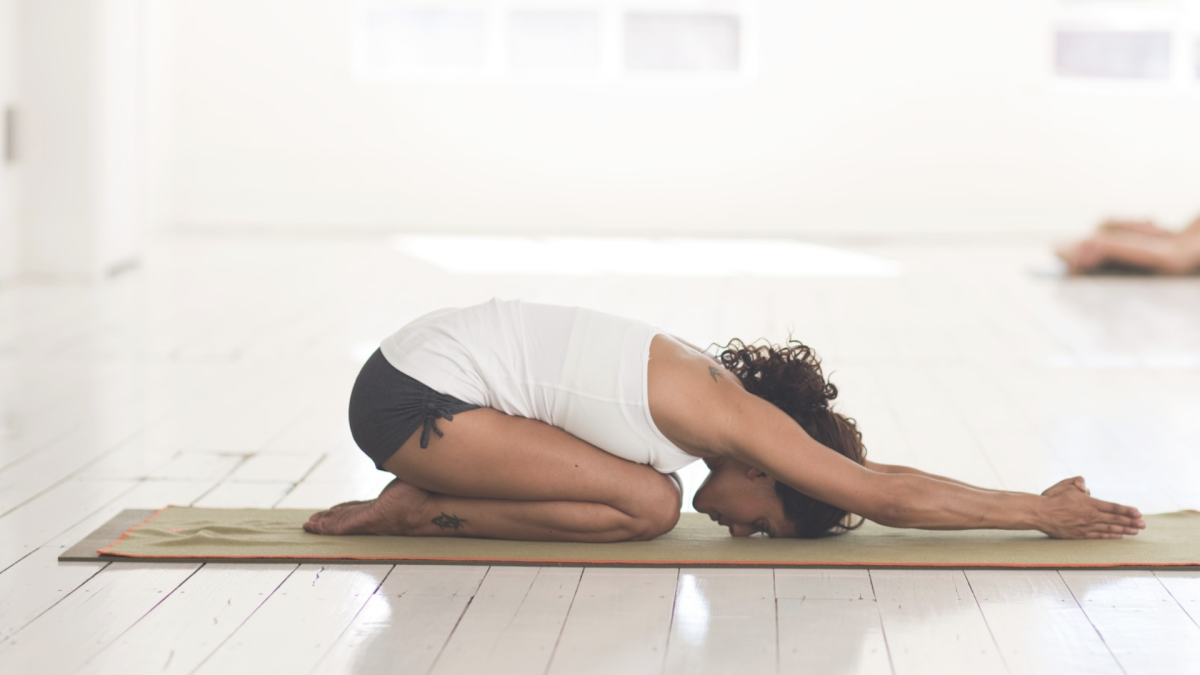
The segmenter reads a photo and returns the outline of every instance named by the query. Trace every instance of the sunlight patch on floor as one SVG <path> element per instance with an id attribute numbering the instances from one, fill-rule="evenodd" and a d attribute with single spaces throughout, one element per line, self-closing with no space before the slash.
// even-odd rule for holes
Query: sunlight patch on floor
<path id="1" fill-rule="evenodd" d="M 434 264 L 452 273 L 586 276 L 777 277 L 890 277 L 902 274 L 901 264 L 878 257 L 830 247 L 783 239 L 624 238 L 555 237 L 403 236 L 393 239 L 394 249 Z"/>

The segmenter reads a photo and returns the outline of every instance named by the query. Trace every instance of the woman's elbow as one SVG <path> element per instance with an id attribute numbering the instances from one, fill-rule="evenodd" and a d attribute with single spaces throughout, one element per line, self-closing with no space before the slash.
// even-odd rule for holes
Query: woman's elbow
<path id="1" fill-rule="evenodd" d="M 914 527 L 916 523 L 915 495 L 903 480 L 894 480 L 895 477 L 889 477 L 888 484 L 879 490 L 875 491 L 873 500 L 869 507 L 861 511 L 862 516 L 883 526 L 900 528 Z"/>
<path id="2" fill-rule="evenodd" d="M 864 514 L 865 518 L 884 526 L 896 528 L 910 527 L 910 516 L 909 510 L 902 504 L 889 501 L 879 506 L 870 514 Z"/>

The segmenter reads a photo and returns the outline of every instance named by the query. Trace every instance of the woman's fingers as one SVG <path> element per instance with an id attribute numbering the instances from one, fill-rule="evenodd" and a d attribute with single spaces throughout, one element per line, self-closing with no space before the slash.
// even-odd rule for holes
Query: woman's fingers
<path id="1" fill-rule="evenodd" d="M 1096 528 L 1100 531 L 1130 535 L 1137 535 L 1145 526 L 1145 522 L 1141 519 L 1140 514 L 1136 509 L 1113 503 L 1096 500 L 1092 500 L 1100 512 L 1102 522 L 1096 524 Z"/>
<path id="2" fill-rule="evenodd" d="M 1067 489 L 1076 489 L 1090 496 L 1090 491 L 1087 486 L 1086 482 L 1082 476 L 1077 476 L 1069 478 L 1063 479 L 1045 490 L 1042 494 L 1044 496 L 1049 496 L 1060 492 Z"/>
<path id="3" fill-rule="evenodd" d="M 1051 520 L 1050 527 L 1044 531 L 1056 537 L 1067 538 L 1112 539 L 1137 534 L 1147 526 L 1140 511 L 1136 508 L 1092 498 L 1083 477 L 1076 476 L 1058 482 L 1043 493 L 1050 508 Z"/>
<path id="4" fill-rule="evenodd" d="M 1078 476 L 1072 479 L 1072 484 L 1078 489 L 1090 496 L 1090 491 L 1087 487 L 1084 479 L 1082 476 Z"/>
<path id="5" fill-rule="evenodd" d="M 1103 523 L 1092 526 L 1090 529 L 1091 532 L 1125 535 L 1136 535 L 1140 530 L 1136 527 L 1114 523 Z"/>
<path id="6" fill-rule="evenodd" d="M 1071 478 L 1063 479 L 1046 489 L 1042 494 L 1044 496 L 1049 496 L 1069 488 L 1075 488 L 1075 480 L 1082 480 L 1082 477 L 1073 477 Z"/>
<path id="7" fill-rule="evenodd" d="M 1112 524 L 1125 529 L 1129 533 L 1136 533 L 1145 528 L 1145 523 L 1134 519 L 1128 519 L 1122 518 L 1112 523 Z"/>
<path id="8" fill-rule="evenodd" d="M 1097 520 L 1106 524 L 1115 524 L 1124 527 L 1142 528 L 1146 524 L 1140 518 L 1128 515 L 1111 513 L 1101 511 Z"/>
<path id="9" fill-rule="evenodd" d="M 1105 502 L 1100 500 L 1093 500 L 1097 508 L 1102 512 L 1111 514 L 1120 515 L 1140 520 L 1142 515 L 1138 509 L 1131 507 L 1109 502 Z"/>

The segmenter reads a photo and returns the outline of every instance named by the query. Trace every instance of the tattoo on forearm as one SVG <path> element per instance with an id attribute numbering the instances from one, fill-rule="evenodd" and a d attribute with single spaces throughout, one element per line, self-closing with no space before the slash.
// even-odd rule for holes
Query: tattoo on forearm
<path id="1" fill-rule="evenodd" d="M 723 374 L 716 368 L 712 366 L 709 366 L 708 369 L 711 377 L 715 383 L 719 378 L 723 378 Z"/>
<path id="2" fill-rule="evenodd" d="M 431 522 L 435 525 L 443 529 L 450 529 L 457 530 L 462 528 L 468 519 L 463 519 L 453 515 L 442 512 L 439 516 L 433 518 Z"/>

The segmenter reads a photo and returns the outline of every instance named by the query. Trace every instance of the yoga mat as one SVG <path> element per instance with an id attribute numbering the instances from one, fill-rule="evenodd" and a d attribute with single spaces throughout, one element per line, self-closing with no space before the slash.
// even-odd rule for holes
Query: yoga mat
<path id="1" fill-rule="evenodd" d="M 887 528 L 871 523 L 849 534 L 819 540 L 734 538 L 704 515 L 684 513 L 674 531 L 652 541 L 605 544 L 545 543 L 456 538 L 353 536 L 336 537 L 307 534 L 301 527 L 313 510 L 168 507 L 160 512 L 126 511 L 59 558 L 63 561 L 213 561 L 339 563 L 435 563 L 597 566 L 745 567 L 750 566 L 1020 568 L 1084 568 L 1200 566 L 1200 512 L 1191 511 L 1145 517 L 1148 527 L 1141 535 L 1117 540 L 1064 541 L 1050 539 L 1039 533 L 995 531 L 938 532 Z"/>

